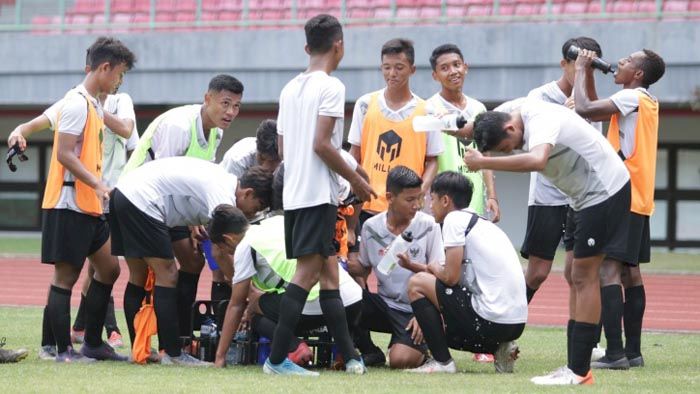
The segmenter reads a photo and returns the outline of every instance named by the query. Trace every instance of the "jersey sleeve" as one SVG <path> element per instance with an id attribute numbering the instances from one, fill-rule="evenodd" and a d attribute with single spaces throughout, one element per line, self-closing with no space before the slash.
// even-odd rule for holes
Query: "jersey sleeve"
<path id="1" fill-rule="evenodd" d="M 330 78 L 332 82 L 327 84 L 322 91 L 321 94 L 319 106 L 319 115 L 340 118 L 344 118 L 345 98 L 345 86 L 337 78 Z"/>
<path id="2" fill-rule="evenodd" d="M 360 242 L 359 261 L 362 266 L 368 268 L 372 267 L 371 263 L 369 259 L 368 243 L 369 237 L 369 233 L 365 224 L 361 231 L 361 236 L 362 242 Z"/>
<path id="3" fill-rule="evenodd" d="M 86 124 L 87 118 L 88 105 L 86 99 L 82 96 L 76 93 L 67 96 L 64 100 L 64 104 L 60 111 L 58 126 L 58 132 L 71 134 L 74 135 L 82 135 Z"/>
<path id="4" fill-rule="evenodd" d="M 428 237 L 428 262 L 437 262 L 441 264 L 445 262 L 445 253 L 443 243 L 441 236 L 441 232 L 439 224 L 433 222 L 432 227 L 432 231 L 429 232 Z"/>
<path id="5" fill-rule="evenodd" d="M 427 133 L 427 141 L 426 156 L 430 157 L 434 157 L 440 155 L 444 150 L 443 140 L 440 131 L 431 131 Z"/>
<path id="6" fill-rule="evenodd" d="M 634 89 L 622 89 L 611 96 L 610 99 L 614 104 L 620 112 L 622 116 L 626 116 L 635 111 L 639 106 L 639 92 Z"/>
<path id="7" fill-rule="evenodd" d="M 233 284 L 238 283 L 253 277 L 256 273 L 253 260 L 251 254 L 252 248 L 244 238 L 238 245 L 234 253 L 234 271 Z"/>
<path id="8" fill-rule="evenodd" d="M 51 130 L 54 130 L 60 110 L 64 103 L 63 98 L 52 105 L 43 112 L 43 115 L 46 116 L 49 121 Z"/>
<path id="9" fill-rule="evenodd" d="M 465 217 L 468 215 L 461 215 L 456 213 L 454 214 L 448 214 L 445 218 L 442 230 L 444 248 L 453 247 L 464 246 L 466 241 L 464 232 L 468 223 L 469 218 Z"/>
<path id="10" fill-rule="evenodd" d="M 365 119 L 369 104 L 368 96 L 364 95 L 358 99 L 354 106 L 352 118 L 348 136 L 348 140 L 352 145 L 361 146 L 362 130 L 363 124 Z"/>

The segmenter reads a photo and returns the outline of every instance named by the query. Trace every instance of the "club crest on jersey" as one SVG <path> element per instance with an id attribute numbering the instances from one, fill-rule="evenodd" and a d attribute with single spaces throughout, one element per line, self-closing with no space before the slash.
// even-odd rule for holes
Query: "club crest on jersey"
<path id="1" fill-rule="evenodd" d="M 409 248 L 409 252 L 410 256 L 414 259 L 417 258 L 420 251 L 420 248 L 416 247 L 414 248 Z"/>

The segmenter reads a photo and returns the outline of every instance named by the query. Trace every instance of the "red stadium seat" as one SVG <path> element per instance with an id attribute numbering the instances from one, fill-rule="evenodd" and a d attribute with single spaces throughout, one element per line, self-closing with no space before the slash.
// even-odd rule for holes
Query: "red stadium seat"
<path id="1" fill-rule="evenodd" d="M 66 29 L 69 34 L 87 34 L 89 28 L 88 24 L 92 23 L 92 18 L 90 15 L 80 14 L 76 14 L 74 15 L 66 15 L 65 20 L 66 25 Z M 76 26 L 70 26 L 74 24 Z"/>
<path id="2" fill-rule="evenodd" d="M 92 19 L 92 24 L 91 33 L 96 34 L 109 34 L 110 32 L 107 25 L 104 14 L 99 13 L 95 15 Z"/>
<path id="3" fill-rule="evenodd" d="M 689 7 L 689 2 L 687 1 L 679 1 L 675 0 L 677 1 L 664 1 L 663 6 L 663 11 L 668 12 L 684 12 L 688 11 Z"/>
<path id="4" fill-rule="evenodd" d="M 652 13 L 656 12 L 656 2 L 652 0 L 648 1 L 640 1 L 638 2 L 636 11 L 639 13 Z"/>
<path id="5" fill-rule="evenodd" d="M 486 16 L 491 15 L 492 11 L 492 7 L 489 5 L 472 5 L 467 8 L 467 15 L 470 16 L 474 17 L 481 16 Z"/>
<path id="6" fill-rule="evenodd" d="M 466 15 L 466 9 L 462 6 L 447 6 L 447 16 L 451 18 L 458 18 L 462 17 Z"/>
<path id="7" fill-rule="evenodd" d="M 354 8 L 348 10 L 348 17 L 352 19 L 366 19 L 373 18 L 374 16 L 374 11 L 373 9 L 363 8 Z"/>
<path id="8" fill-rule="evenodd" d="M 243 0 L 220 0 L 219 6 L 220 8 L 214 11 L 239 11 L 243 9 Z"/>
<path id="9" fill-rule="evenodd" d="M 617 1 L 612 4 L 612 9 L 606 7 L 610 12 L 615 13 L 631 13 L 636 12 L 637 8 L 636 4 L 632 1 Z"/>
<path id="10" fill-rule="evenodd" d="M 135 14 L 141 13 L 145 13 L 146 14 L 150 12 L 150 0 L 133 0 L 133 8 L 131 12 Z"/>
<path id="11" fill-rule="evenodd" d="M 513 15 L 513 14 L 515 10 L 515 6 L 511 4 L 500 4 L 499 7 L 498 11 L 498 15 L 505 15 L 503 16 Z"/>
<path id="12" fill-rule="evenodd" d="M 121 14 L 114 14 L 112 17 L 112 23 L 119 26 L 112 27 L 112 32 L 119 33 L 123 33 L 128 32 L 131 28 L 130 24 L 133 20 L 133 14 L 119 13 Z"/>
<path id="13" fill-rule="evenodd" d="M 160 12 L 166 12 L 171 13 L 175 11 L 175 8 L 177 4 L 177 0 L 157 0 L 156 3 L 156 9 L 157 13 Z"/>
<path id="14" fill-rule="evenodd" d="M 140 25 L 131 28 L 132 31 L 141 32 L 147 31 L 150 29 L 148 25 L 150 22 L 150 15 L 146 13 L 139 13 L 134 15 L 132 23 Z"/>
<path id="15" fill-rule="evenodd" d="M 413 7 L 417 6 L 418 1 L 416 0 L 396 0 L 396 6 L 399 7 Z"/>
<path id="16" fill-rule="evenodd" d="M 196 11 L 197 5 L 197 0 L 179 0 L 175 2 L 176 4 L 174 10 L 178 12 L 189 12 L 193 13 Z"/>
<path id="17" fill-rule="evenodd" d="M 105 3 L 103 0 L 77 0 L 73 6 L 70 10 L 71 13 L 78 14 L 91 14 L 104 13 L 104 9 Z"/>
<path id="18" fill-rule="evenodd" d="M 374 17 L 377 19 L 388 19 L 393 17 L 391 9 L 387 8 L 377 8 L 374 13 Z"/>
<path id="19" fill-rule="evenodd" d="M 419 16 L 422 18 L 428 19 L 432 19 L 439 18 L 441 15 L 441 9 L 438 5 L 437 7 L 426 7 L 420 8 L 420 11 Z"/>
<path id="20" fill-rule="evenodd" d="M 515 6 L 514 15 L 521 16 L 538 15 L 540 11 L 541 5 L 537 4 L 529 3 L 520 3 Z"/>
<path id="21" fill-rule="evenodd" d="M 419 17 L 420 13 L 420 9 L 416 8 L 398 8 L 397 11 L 396 15 L 398 19 L 414 19 Z"/>
<path id="22" fill-rule="evenodd" d="M 132 13 L 134 5 L 132 0 L 111 0 L 111 13 L 115 14 L 122 13 Z"/>
<path id="23" fill-rule="evenodd" d="M 693 12 L 700 12 L 700 0 L 694 0 L 690 2 L 689 6 L 689 10 Z"/>
<path id="24" fill-rule="evenodd" d="M 563 8 L 562 13 L 567 14 L 585 14 L 587 10 L 588 4 L 589 3 L 583 2 L 569 2 L 565 3 Z"/>

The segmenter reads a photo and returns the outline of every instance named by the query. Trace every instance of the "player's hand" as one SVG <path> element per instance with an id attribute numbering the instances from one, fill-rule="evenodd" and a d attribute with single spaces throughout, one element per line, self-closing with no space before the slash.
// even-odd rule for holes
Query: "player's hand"
<path id="1" fill-rule="evenodd" d="M 494 223 L 498 223 L 500 220 L 500 209 L 498 201 L 494 198 L 488 198 L 486 202 L 486 208 L 487 212 L 491 212 L 491 221 Z"/>
<path id="2" fill-rule="evenodd" d="M 198 225 L 200 226 L 192 226 L 190 227 L 191 231 L 191 235 L 196 241 L 201 242 L 205 241 L 209 238 L 206 229 L 203 225 Z"/>
<path id="3" fill-rule="evenodd" d="M 104 202 L 108 202 L 109 200 L 109 195 L 112 189 L 102 182 L 99 182 L 97 186 L 94 189 L 97 196 L 100 200 Z"/>
<path id="4" fill-rule="evenodd" d="M 367 182 L 359 176 L 357 176 L 357 180 L 353 183 L 351 185 L 352 190 L 357 197 L 361 201 L 370 201 L 372 197 L 378 198 L 377 194 Z"/>
<path id="5" fill-rule="evenodd" d="M 482 169 L 481 165 L 481 161 L 483 158 L 483 154 L 477 150 L 471 148 L 467 148 L 463 160 L 469 171 L 477 171 Z"/>
<path id="6" fill-rule="evenodd" d="M 573 95 L 569 97 L 568 97 L 564 104 L 566 107 L 572 110 L 575 110 L 575 103 Z"/>
<path id="7" fill-rule="evenodd" d="M 410 259 L 406 253 L 400 253 L 396 255 L 398 265 L 402 267 L 403 268 L 410 270 L 411 264 L 411 263 Z"/>
<path id="8" fill-rule="evenodd" d="M 423 343 L 423 334 L 421 329 L 415 317 L 413 317 L 409 322 L 406 328 L 407 331 L 411 331 L 411 339 L 413 340 L 414 344 L 419 345 Z"/>
<path id="9" fill-rule="evenodd" d="M 19 144 L 19 147 L 21 151 L 25 150 L 27 146 L 27 142 L 25 138 L 21 133 L 22 132 L 18 129 L 20 128 L 15 128 L 10 134 L 8 138 L 8 147 L 11 148 L 16 144 Z"/>
<path id="10" fill-rule="evenodd" d="M 597 54 L 593 51 L 585 49 L 581 49 L 575 63 L 575 67 L 577 70 L 582 69 L 586 69 L 590 68 L 592 63 L 593 59 L 597 58 Z"/>

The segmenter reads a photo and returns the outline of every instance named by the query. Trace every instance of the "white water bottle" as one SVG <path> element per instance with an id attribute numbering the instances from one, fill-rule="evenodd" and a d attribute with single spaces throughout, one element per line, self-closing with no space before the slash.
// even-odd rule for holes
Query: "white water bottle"
<path id="1" fill-rule="evenodd" d="M 467 122 L 463 116 L 458 114 L 449 114 L 438 118 L 430 115 L 414 117 L 412 124 L 414 131 L 419 132 L 436 131 L 445 130 L 454 131 L 463 128 Z"/>
<path id="2" fill-rule="evenodd" d="M 380 262 L 377 266 L 377 270 L 384 275 L 388 275 L 396 268 L 398 261 L 397 255 L 406 252 L 413 241 L 413 237 L 411 232 L 405 232 L 395 238 L 386 251 Z"/>

